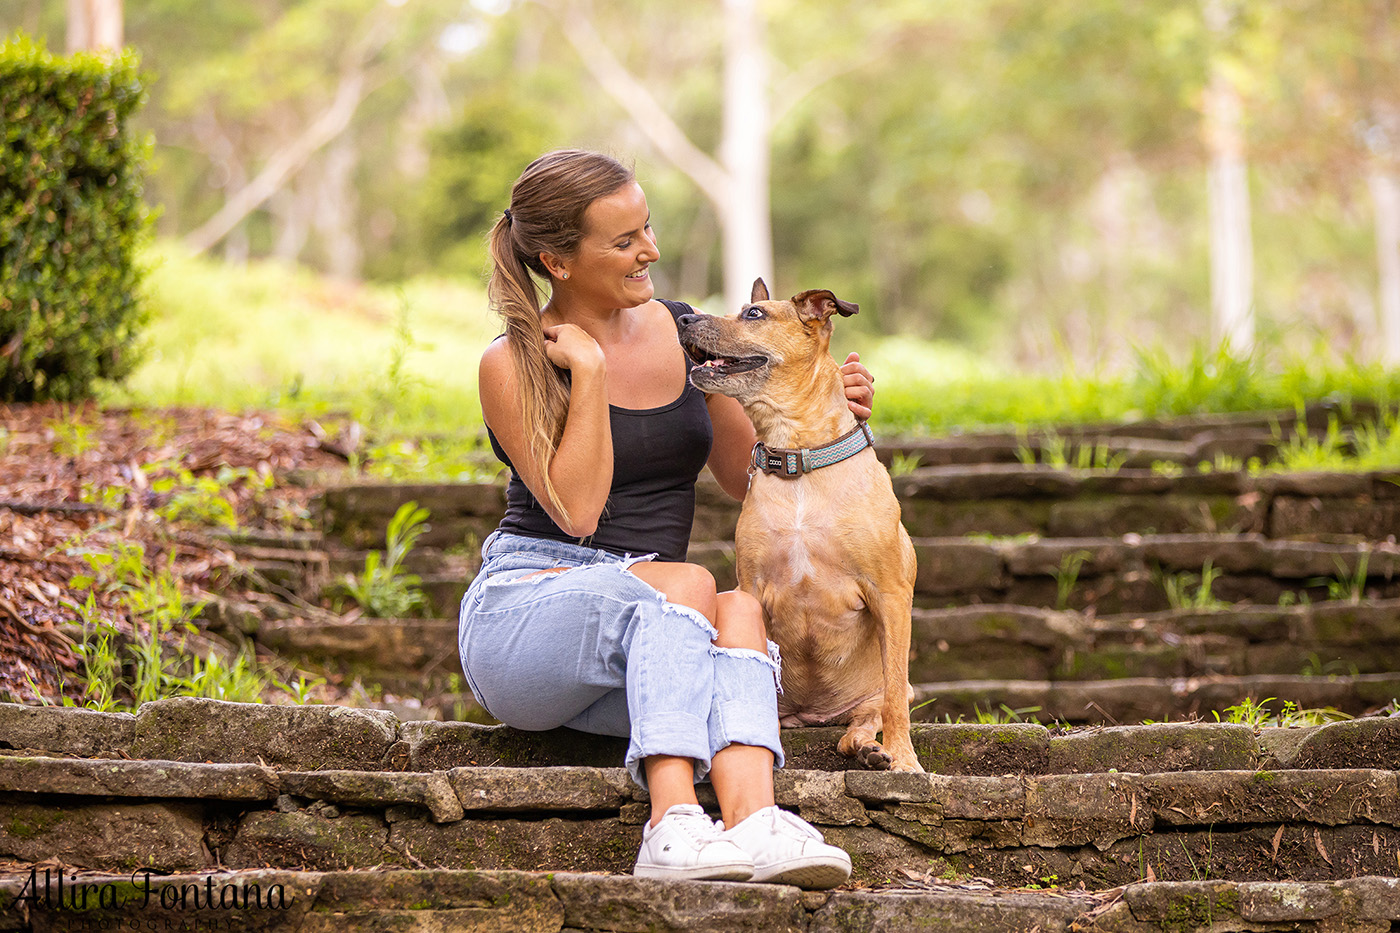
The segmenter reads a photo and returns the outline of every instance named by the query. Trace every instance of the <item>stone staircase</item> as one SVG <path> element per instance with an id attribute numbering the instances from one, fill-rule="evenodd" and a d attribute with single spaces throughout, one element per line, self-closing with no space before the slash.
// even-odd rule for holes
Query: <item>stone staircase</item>
<path id="1" fill-rule="evenodd" d="M 1197 471 L 1196 463 L 1268 457 L 1299 416 L 1279 413 L 1022 437 L 980 436 L 882 448 L 886 462 L 923 464 L 895 478 L 921 567 L 910 669 L 918 693 L 914 742 L 928 775 L 864 772 L 834 752 L 837 728 L 785 730 L 788 767 L 776 775 L 777 798 L 853 855 L 853 881 L 832 893 L 766 885 L 653 882 L 629 877 L 649 799 L 622 771 L 623 742 L 564 730 L 532 734 L 463 718 L 452 612 L 504 505 L 499 487 L 340 487 L 321 497 L 323 536 L 245 536 L 233 542 L 266 600 L 214 604 L 205 619 L 211 631 L 326 673 L 429 700 L 415 716 L 365 707 L 248 705 L 182 697 L 145 704 L 135 715 L 0 704 L 0 930 L 154 929 L 623 931 L 668 930 L 1378 931 L 1400 929 L 1400 718 L 1388 716 L 1400 694 L 1399 466 L 1394 473 L 1314 475 Z M 436 619 L 385 620 L 307 611 L 329 583 L 361 566 L 397 507 L 411 498 L 433 513 L 410 568 L 424 578 Z M 703 486 L 692 554 L 732 581 L 733 503 Z M 1070 470 L 1019 461 L 1068 441 L 1123 455 L 1115 470 Z M 1313 431 L 1327 412 L 1304 412 Z"/>
<path id="2" fill-rule="evenodd" d="M 618 767 L 621 743 L 568 732 L 532 734 L 468 723 L 406 722 L 379 710 L 248 705 L 182 697 L 144 705 L 136 715 L 0 705 L 0 858 L 13 864 L 0 884 L 14 906 L 1 930 L 59 930 L 64 911 L 18 898 L 46 870 L 68 872 L 70 896 L 78 886 L 125 885 L 127 919 L 163 916 L 136 904 L 135 884 L 171 891 L 162 910 L 189 920 L 210 914 L 176 900 L 181 889 L 282 885 L 291 908 L 226 908 L 241 929 L 283 929 L 294 909 L 302 926 L 349 922 L 367 929 L 635 930 L 664 929 L 998 929 L 1388 929 L 1400 916 L 1400 787 L 1400 720 L 1375 718 L 1296 729 L 1181 723 L 1056 732 L 1034 725 L 919 724 L 915 743 L 930 775 L 853 771 L 833 752 L 835 729 L 790 730 L 785 737 L 791 767 L 777 775 L 778 801 L 814 823 L 854 856 L 854 884 L 832 894 L 750 885 L 645 883 L 626 878 L 647 814 L 647 798 Z M 68 910 L 68 921 L 95 922 L 102 912 Z M 501 899 L 522 895 L 519 915 Z"/>

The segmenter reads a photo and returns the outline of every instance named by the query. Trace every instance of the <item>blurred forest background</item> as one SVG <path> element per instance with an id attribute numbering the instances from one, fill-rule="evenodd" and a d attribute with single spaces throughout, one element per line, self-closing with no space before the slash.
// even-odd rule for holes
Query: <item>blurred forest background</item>
<path id="1" fill-rule="evenodd" d="M 235 268 L 275 257 L 347 282 L 482 281 L 485 231 L 508 202 L 510 181 L 540 151 L 566 145 L 601 149 L 635 161 L 662 244 L 657 291 L 724 313 L 726 286 L 765 273 L 780 294 L 819 285 L 860 303 L 862 314 L 841 326 L 852 335 L 899 335 L 951 342 L 1007 368 L 1124 368 L 1142 346 L 1183 354 L 1203 340 L 1393 363 L 1400 358 L 1400 9 L 1395 0 L 1156 0 L 1150 4 L 1101 0 L 881 0 L 853 5 L 797 0 L 592 0 L 125 0 L 121 27 L 151 80 L 140 123 L 155 139 L 146 192 L 165 254 L 213 256 Z M 0 32 L 24 31 L 62 52 L 75 8 L 94 0 L 4 0 Z M 474 301 L 452 313 L 484 320 L 485 306 Z"/>

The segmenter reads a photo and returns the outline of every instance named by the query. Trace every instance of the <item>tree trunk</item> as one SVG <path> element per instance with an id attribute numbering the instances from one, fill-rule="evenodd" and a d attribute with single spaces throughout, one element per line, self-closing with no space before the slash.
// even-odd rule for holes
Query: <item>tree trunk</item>
<path id="1" fill-rule="evenodd" d="M 267 202 L 275 220 L 275 234 L 273 242 L 273 256 L 289 263 L 298 263 L 309 237 L 314 209 L 314 193 L 310 190 L 314 185 L 314 181 L 298 175 Z"/>
<path id="2" fill-rule="evenodd" d="M 123 0 L 67 0 L 67 50 L 69 54 L 82 51 L 119 51 L 124 43 L 123 28 Z"/>
<path id="3" fill-rule="evenodd" d="M 729 182 L 721 212 L 724 247 L 724 313 L 735 312 L 750 299 L 753 280 L 761 276 L 774 289 L 784 288 L 774 280 L 769 181 L 771 160 L 768 70 L 762 23 L 755 0 L 724 0 L 725 29 L 723 130 L 720 154 Z"/>
<path id="4" fill-rule="evenodd" d="M 1379 277 L 1380 332 L 1382 339 L 1381 355 L 1385 362 L 1391 365 L 1400 364 L 1400 174 L 1393 165 L 1377 166 L 1372 170 L 1369 181 L 1374 204 Z"/>
<path id="5" fill-rule="evenodd" d="M 762 275 L 772 286 L 772 249 L 769 192 L 770 143 L 766 52 L 763 45 L 762 26 L 755 0 L 725 0 L 724 116 L 719 160 L 699 149 L 669 115 L 642 81 L 629 72 L 604 41 L 591 20 L 574 4 L 565 4 L 561 11 L 563 31 L 594 78 L 627 113 L 655 148 L 699 187 L 711 201 L 720 224 L 723 249 L 725 312 L 732 311 L 748 301 L 753 279 Z"/>
<path id="6" fill-rule="evenodd" d="M 343 134 L 326 149 L 321 161 L 322 172 L 317 181 L 316 225 L 322 236 L 327 270 L 333 277 L 349 281 L 359 279 L 362 263 L 362 251 L 356 226 L 357 201 L 354 175 L 358 157 L 353 140 L 348 134 Z"/>
<path id="7" fill-rule="evenodd" d="M 1254 348 L 1253 259 L 1247 167 L 1245 163 L 1241 100 L 1237 89 L 1217 65 L 1205 93 L 1206 144 L 1209 153 L 1208 188 L 1210 234 L 1212 313 L 1216 338 L 1228 341 L 1231 350 L 1246 356 Z M 1222 0 L 1205 0 L 1208 27 L 1219 36 L 1228 31 L 1230 15 Z"/>

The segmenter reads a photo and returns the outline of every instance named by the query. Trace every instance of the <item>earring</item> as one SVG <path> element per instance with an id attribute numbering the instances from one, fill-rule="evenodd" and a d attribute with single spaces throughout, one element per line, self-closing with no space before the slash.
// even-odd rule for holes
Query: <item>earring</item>
<path id="1" fill-rule="evenodd" d="M 566 280 L 569 278 L 569 274 L 566 270 L 561 273 L 561 278 Z"/>

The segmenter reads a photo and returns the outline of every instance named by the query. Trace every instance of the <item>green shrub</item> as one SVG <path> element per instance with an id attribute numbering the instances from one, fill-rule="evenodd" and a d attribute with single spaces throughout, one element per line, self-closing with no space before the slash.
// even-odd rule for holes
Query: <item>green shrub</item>
<path id="1" fill-rule="evenodd" d="M 145 319 L 137 294 L 141 276 L 135 253 L 151 219 L 142 199 L 142 168 L 150 143 L 133 138 L 129 121 L 146 96 L 132 53 L 110 60 L 89 53 L 57 58 L 22 35 L 0 43 L 0 398 L 6 401 L 73 400 L 91 395 L 96 379 L 122 379 L 136 363 L 133 343 Z"/>

